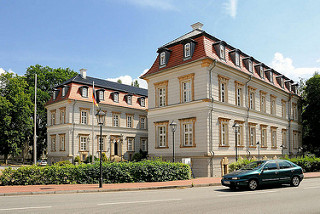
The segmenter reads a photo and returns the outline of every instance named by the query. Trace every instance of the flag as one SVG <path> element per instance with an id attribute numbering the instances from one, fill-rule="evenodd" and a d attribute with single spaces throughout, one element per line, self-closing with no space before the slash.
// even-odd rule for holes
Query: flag
<path id="1" fill-rule="evenodd" d="M 92 95 L 93 103 L 98 107 L 99 107 L 97 102 L 96 99 L 96 92 L 94 88 L 94 84 L 93 87 L 93 91 Z"/>

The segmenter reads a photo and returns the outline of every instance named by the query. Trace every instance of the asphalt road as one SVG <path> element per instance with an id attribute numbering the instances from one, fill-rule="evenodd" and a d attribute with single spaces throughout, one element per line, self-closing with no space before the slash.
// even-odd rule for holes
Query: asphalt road
<path id="1" fill-rule="evenodd" d="M 299 187 L 295 188 L 287 186 L 272 188 L 267 188 L 255 191 L 233 191 L 221 186 L 178 189 L 155 190 L 127 192 L 92 193 L 70 194 L 39 195 L 21 196 L 6 196 L 0 197 L 0 213 L 87 213 L 148 213 L 150 214 L 157 213 L 240 213 L 250 214 L 251 213 L 308 213 L 320 213 L 320 178 L 305 179 Z"/>

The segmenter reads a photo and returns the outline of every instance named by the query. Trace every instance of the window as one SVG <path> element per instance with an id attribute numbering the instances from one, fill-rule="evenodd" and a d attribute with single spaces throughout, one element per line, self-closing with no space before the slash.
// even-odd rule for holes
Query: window
<path id="1" fill-rule="evenodd" d="M 140 138 L 140 147 L 142 151 L 146 152 L 148 150 L 147 147 L 147 139 L 145 138 Z"/>
<path id="2" fill-rule="evenodd" d="M 225 46 L 221 44 L 220 45 L 220 59 L 226 60 L 225 59 Z"/>
<path id="3" fill-rule="evenodd" d="M 252 123 L 249 123 L 249 147 L 255 147 L 256 145 L 256 124 Z"/>
<path id="4" fill-rule="evenodd" d="M 82 87 L 82 97 L 83 97 L 87 98 L 88 96 L 88 88 L 86 87 Z"/>
<path id="5" fill-rule="evenodd" d="M 272 148 L 276 148 L 277 146 L 277 127 L 271 127 L 271 144 Z"/>
<path id="6" fill-rule="evenodd" d="M 186 119 L 179 119 L 180 123 L 181 135 L 181 147 L 194 147 L 196 146 L 195 141 L 195 129 L 194 129 L 196 118 L 188 118 Z"/>
<path id="7" fill-rule="evenodd" d="M 191 56 L 191 52 L 190 43 L 188 43 L 184 45 L 184 57 L 186 58 Z"/>
<path id="8" fill-rule="evenodd" d="M 133 128 L 133 115 L 129 114 L 127 114 L 127 128 Z"/>
<path id="9" fill-rule="evenodd" d="M 114 92 L 113 95 L 113 101 L 117 103 L 119 103 L 119 93 L 118 92 Z"/>
<path id="10" fill-rule="evenodd" d="M 162 107 L 167 105 L 167 96 L 168 90 L 167 92 L 168 85 L 168 81 L 163 81 L 154 84 L 155 88 L 155 98 L 156 104 L 155 102 L 156 107 Z"/>
<path id="11" fill-rule="evenodd" d="M 263 80 L 264 78 L 264 71 L 263 66 L 260 66 L 260 76 Z"/>
<path id="12" fill-rule="evenodd" d="M 56 135 L 51 135 L 51 151 L 54 152 L 56 151 Z"/>
<path id="13" fill-rule="evenodd" d="M 165 122 L 155 122 L 156 134 L 156 141 L 155 139 L 156 144 L 156 148 L 168 148 L 168 135 L 167 130 L 168 132 L 168 126 L 169 122 L 167 121 L 163 121 Z"/>
<path id="14" fill-rule="evenodd" d="M 274 95 L 270 95 L 270 111 L 272 115 L 276 115 L 276 97 Z"/>
<path id="15" fill-rule="evenodd" d="M 269 79 L 271 83 L 275 82 L 273 80 L 273 72 L 270 72 L 270 79 Z"/>
<path id="16" fill-rule="evenodd" d="M 113 127 L 119 127 L 120 125 L 120 121 L 119 123 L 120 117 L 120 113 L 114 112 L 113 113 Z"/>
<path id="17" fill-rule="evenodd" d="M 264 168 L 264 170 L 277 170 L 278 168 L 276 163 L 274 162 L 270 162 L 266 164 Z"/>
<path id="18" fill-rule="evenodd" d="M 160 52 L 160 66 L 164 66 L 166 64 L 165 53 L 166 52 L 162 52 L 161 54 Z"/>
<path id="19" fill-rule="evenodd" d="M 286 113 L 287 115 L 286 110 L 286 101 L 284 100 L 282 100 L 282 118 L 286 119 Z"/>
<path id="20" fill-rule="evenodd" d="M 287 146 L 287 130 L 286 129 L 282 129 L 282 144 L 283 148 L 286 148 Z"/>
<path id="21" fill-rule="evenodd" d="M 298 149 L 298 131 L 293 130 L 293 147 L 294 149 Z"/>
<path id="22" fill-rule="evenodd" d="M 103 151 L 107 150 L 105 148 L 105 136 L 102 135 L 102 138 L 99 134 L 97 137 L 98 142 L 97 145 L 98 146 L 97 151 L 101 152 L 100 151 L 100 148 L 102 148 L 102 152 Z"/>
<path id="23" fill-rule="evenodd" d="M 132 96 L 131 95 L 127 95 L 127 103 L 128 105 L 132 105 Z"/>
<path id="24" fill-rule="evenodd" d="M 228 82 L 229 78 L 218 75 L 219 83 L 219 101 L 222 102 L 226 102 L 227 104 L 228 100 Z"/>
<path id="25" fill-rule="evenodd" d="M 243 95 L 242 91 L 243 87 L 243 84 L 237 81 L 235 81 L 235 90 L 236 88 L 235 95 L 236 93 L 235 104 L 237 106 L 243 106 Z"/>
<path id="26" fill-rule="evenodd" d="M 143 97 L 141 98 L 140 99 L 140 105 L 143 107 L 145 107 L 145 98 Z"/>
<path id="27" fill-rule="evenodd" d="M 65 107 L 61 108 L 60 109 L 60 124 L 65 124 L 65 120 L 66 112 L 65 113 L 66 109 Z"/>
<path id="28" fill-rule="evenodd" d="M 61 134 L 60 133 L 59 138 L 60 151 L 65 151 L 65 134 Z"/>
<path id="29" fill-rule="evenodd" d="M 260 125 L 261 129 L 261 147 L 263 148 L 267 148 L 267 126 L 265 125 Z"/>
<path id="30" fill-rule="evenodd" d="M 194 89 L 193 83 L 194 85 L 194 73 L 186 75 L 179 77 L 178 77 L 180 85 L 180 102 L 182 103 L 189 102 L 193 100 L 194 92 L 193 87 Z"/>
<path id="31" fill-rule="evenodd" d="M 51 113 L 51 125 L 55 125 L 56 123 L 56 110 L 52 110 Z"/>
<path id="32" fill-rule="evenodd" d="M 53 93 L 53 100 L 56 100 L 57 96 L 56 90 L 54 90 Z"/>
<path id="33" fill-rule="evenodd" d="M 87 146 L 88 140 L 88 136 L 80 136 L 80 151 L 87 151 L 88 149 L 88 144 Z"/>
<path id="34" fill-rule="evenodd" d="M 219 146 L 223 147 L 228 146 L 229 146 L 229 134 L 228 127 L 230 119 L 224 118 L 219 118 L 219 121 L 220 125 L 219 123 L 220 135 L 220 141 Z"/>
<path id="35" fill-rule="evenodd" d="M 297 104 L 296 103 L 292 103 L 292 118 L 293 120 L 297 120 L 298 116 L 297 113 Z"/>
<path id="36" fill-rule="evenodd" d="M 66 87 L 62 87 L 62 96 L 64 97 L 66 94 Z"/>
<path id="37" fill-rule="evenodd" d="M 244 145 L 244 139 L 243 141 L 244 136 L 243 125 L 244 121 L 233 121 L 238 124 L 239 124 L 239 127 L 237 131 L 237 147 L 245 146 Z"/>
<path id="38" fill-rule="evenodd" d="M 293 167 L 292 166 L 289 162 L 283 161 L 279 161 L 278 164 L 279 162 L 279 168 L 281 169 L 285 169 Z"/>
<path id="39" fill-rule="evenodd" d="M 248 60 L 248 69 L 252 74 L 253 70 L 253 64 L 252 60 Z"/>
<path id="40" fill-rule="evenodd" d="M 249 104 L 248 104 L 250 109 L 255 110 L 255 91 L 256 89 L 250 86 L 248 86 L 248 90 L 249 98 L 248 100 Z"/>
<path id="41" fill-rule="evenodd" d="M 103 90 L 99 90 L 98 92 L 98 96 L 99 100 L 100 101 L 104 100 L 104 91 Z"/>
<path id="42" fill-rule="evenodd" d="M 88 124 L 89 118 L 89 113 L 90 109 L 84 108 L 80 108 L 80 124 Z"/>
<path id="43" fill-rule="evenodd" d="M 262 91 L 260 91 L 260 111 L 264 113 L 266 113 L 266 92 Z"/>
<path id="44" fill-rule="evenodd" d="M 140 116 L 140 129 L 146 129 L 146 117 L 142 116 L 141 118 Z"/>
<path id="45" fill-rule="evenodd" d="M 239 52 L 235 52 L 235 65 L 239 67 L 240 67 L 240 56 Z"/>
<path id="46" fill-rule="evenodd" d="M 127 147 L 128 151 L 134 151 L 134 138 L 128 138 L 127 141 Z"/>

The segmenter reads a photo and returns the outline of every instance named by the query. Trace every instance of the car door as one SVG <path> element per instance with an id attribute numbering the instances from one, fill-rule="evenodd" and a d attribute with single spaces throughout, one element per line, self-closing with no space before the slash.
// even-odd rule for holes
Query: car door
<path id="1" fill-rule="evenodd" d="M 280 160 L 278 161 L 279 169 L 279 182 L 282 183 L 290 183 L 293 171 L 293 166 L 288 162 L 284 160 Z"/>
<path id="2" fill-rule="evenodd" d="M 269 161 L 264 167 L 262 172 L 260 176 L 261 176 L 261 180 L 262 184 L 278 184 L 279 182 L 279 171 L 278 166 L 276 162 L 277 161 Z"/>

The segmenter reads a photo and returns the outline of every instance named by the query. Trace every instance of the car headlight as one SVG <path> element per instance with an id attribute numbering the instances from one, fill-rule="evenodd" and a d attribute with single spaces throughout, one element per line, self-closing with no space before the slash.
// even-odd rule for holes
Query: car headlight
<path id="1" fill-rule="evenodd" d="M 236 180 L 240 178 L 237 177 L 232 177 L 232 180 Z"/>

